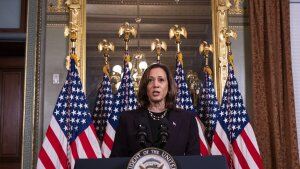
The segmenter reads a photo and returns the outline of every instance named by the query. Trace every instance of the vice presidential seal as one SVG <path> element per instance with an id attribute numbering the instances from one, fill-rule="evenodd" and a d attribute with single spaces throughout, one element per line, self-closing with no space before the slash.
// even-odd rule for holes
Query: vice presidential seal
<path id="1" fill-rule="evenodd" d="M 177 169 L 176 163 L 171 155 L 165 151 L 164 150 L 152 147 L 150 148 L 148 148 L 141 150 L 134 155 L 130 160 L 128 164 L 127 169 Z"/>

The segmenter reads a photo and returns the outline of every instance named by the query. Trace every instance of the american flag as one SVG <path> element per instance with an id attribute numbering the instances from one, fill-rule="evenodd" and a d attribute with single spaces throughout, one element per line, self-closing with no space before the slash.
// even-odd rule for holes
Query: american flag
<path id="1" fill-rule="evenodd" d="M 113 108 L 111 114 L 109 114 L 106 129 L 104 136 L 103 142 L 101 146 L 102 154 L 104 158 L 108 158 L 110 156 L 115 136 L 116 129 L 118 125 L 119 119 L 121 112 L 129 110 L 135 110 L 137 107 L 137 100 L 134 91 L 133 85 L 130 74 L 131 75 L 128 63 L 125 58 L 124 63 L 124 67 L 123 72 L 124 72 L 119 89 L 114 97 L 114 102 Z"/>
<path id="2" fill-rule="evenodd" d="M 185 73 L 182 66 L 182 53 L 178 53 L 177 55 L 176 62 L 176 70 L 174 75 L 174 79 L 176 83 L 177 87 L 176 106 L 178 108 L 179 108 L 190 111 L 195 113 L 196 122 L 197 122 L 200 140 L 200 154 L 204 156 L 209 154 L 208 147 L 205 137 L 202 131 L 202 123 L 198 118 L 195 112 L 195 111 L 190 94 L 186 80 L 185 75 Z"/>
<path id="3" fill-rule="evenodd" d="M 97 134 L 98 137 L 101 145 L 103 140 L 103 137 L 105 130 L 107 122 L 108 116 L 112 110 L 113 101 L 113 97 L 111 84 L 109 80 L 108 72 L 104 72 L 103 77 L 103 79 L 98 90 L 97 95 L 96 102 L 93 114 L 93 120 Z"/>
<path id="4" fill-rule="evenodd" d="M 186 80 L 185 75 L 182 64 L 182 55 L 180 52 L 176 60 L 176 70 L 174 75 L 174 79 L 176 83 L 177 87 L 177 88 L 176 107 L 194 112 L 195 112 L 190 94 Z"/>
<path id="5" fill-rule="evenodd" d="M 88 107 L 85 95 L 83 91 L 81 81 L 76 67 L 75 66 L 75 61 L 71 58 L 71 68 L 68 72 L 64 85 L 58 97 L 51 120 L 38 156 L 37 169 L 48 168 L 74 168 L 75 160 L 83 158 L 101 158 L 101 152 L 92 120 Z"/>
<path id="6" fill-rule="evenodd" d="M 254 132 L 249 120 L 246 110 L 244 106 L 242 97 L 239 91 L 237 82 L 232 65 L 229 62 L 228 67 L 229 71 L 223 94 L 221 109 L 218 119 L 212 145 L 211 150 L 212 155 L 225 155 L 230 168 L 240 169 L 255 168 L 263 168 L 258 146 Z"/>
<path id="7" fill-rule="evenodd" d="M 212 137 L 214 133 L 216 125 L 217 117 L 218 113 L 219 115 L 220 109 L 219 104 L 215 93 L 214 84 L 212 80 L 211 75 L 209 73 L 211 69 L 207 66 L 206 66 L 204 70 L 205 76 L 204 80 L 202 81 L 200 85 L 201 85 L 200 90 L 201 88 L 199 103 L 199 116 L 205 127 L 205 134 L 207 141 L 211 147 L 212 140 Z"/>

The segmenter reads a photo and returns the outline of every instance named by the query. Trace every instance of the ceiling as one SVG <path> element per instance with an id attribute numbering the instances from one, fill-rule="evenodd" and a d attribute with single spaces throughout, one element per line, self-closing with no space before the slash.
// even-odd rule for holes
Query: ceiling
<path id="1" fill-rule="evenodd" d="M 98 67 L 103 65 L 103 57 L 97 50 L 98 43 L 105 39 L 115 44 L 115 52 L 110 55 L 110 65 L 121 64 L 122 66 L 122 57 L 124 52 L 125 46 L 123 39 L 118 37 L 118 32 L 119 28 L 123 23 L 128 22 L 133 26 L 137 27 L 135 20 L 138 14 L 138 7 L 137 3 L 139 3 L 139 14 L 141 19 L 140 28 L 140 39 L 139 37 L 140 50 L 145 53 L 146 59 L 149 63 L 156 61 L 156 54 L 150 51 L 150 46 L 156 37 L 166 42 L 168 47 L 167 52 L 164 52 L 161 59 L 161 62 L 169 65 L 172 70 L 175 66 L 176 43 L 174 39 L 169 39 L 168 31 L 175 24 L 186 27 L 188 34 L 187 39 L 182 39 L 181 50 L 183 52 L 184 64 L 184 68 L 189 69 L 198 69 L 194 66 L 199 66 L 199 64 L 193 60 L 199 60 L 199 54 L 198 49 L 201 42 L 205 40 L 211 43 L 212 36 L 211 19 L 211 4 L 210 0 L 182 0 L 177 3 L 173 0 L 139 0 L 139 2 L 136 0 L 87 0 L 87 57 L 87 67 Z M 129 49 L 131 56 L 137 51 L 138 47 L 137 38 L 132 38 L 129 43 Z"/>

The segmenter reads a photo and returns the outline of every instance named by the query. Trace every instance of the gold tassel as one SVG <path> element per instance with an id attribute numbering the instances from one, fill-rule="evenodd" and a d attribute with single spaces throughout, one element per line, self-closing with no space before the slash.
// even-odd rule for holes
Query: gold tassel
<path id="1" fill-rule="evenodd" d="M 103 73 L 105 73 L 108 77 L 110 80 L 109 72 L 109 68 L 110 70 L 109 64 L 106 64 L 103 68 Z"/>
<path id="2" fill-rule="evenodd" d="M 208 74 L 212 80 L 212 71 L 210 67 L 209 66 L 205 66 L 203 69 L 203 72 Z"/>
<path id="3" fill-rule="evenodd" d="M 74 59 L 75 63 L 78 68 L 79 65 L 79 59 L 77 55 L 75 54 L 71 54 L 71 58 Z"/>
<path id="4" fill-rule="evenodd" d="M 229 57 L 229 61 L 233 68 L 234 71 L 234 69 L 233 57 L 232 53 Z"/>
<path id="5" fill-rule="evenodd" d="M 125 60 L 127 64 L 128 63 L 130 62 L 130 55 L 128 54 L 124 54 L 124 62 Z"/>
<path id="6" fill-rule="evenodd" d="M 182 53 L 180 52 L 178 54 L 177 52 L 177 57 L 178 61 L 182 64 L 180 65 L 183 65 L 183 60 Z"/>

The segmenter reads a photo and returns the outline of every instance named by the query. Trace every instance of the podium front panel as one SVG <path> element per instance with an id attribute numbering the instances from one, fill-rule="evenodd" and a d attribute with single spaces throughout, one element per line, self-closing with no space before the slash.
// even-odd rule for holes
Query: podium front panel
<path id="1" fill-rule="evenodd" d="M 176 162 L 177 168 L 180 169 L 228 169 L 228 168 L 226 160 L 224 156 L 204 156 L 206 157 L 198 156 L 173 156 L 173 157 Z M 76 160 L 75 167 L 75 169 L 126 169 L 130 158 L 108 158 L 106 159 L 82 159 Z"/>

